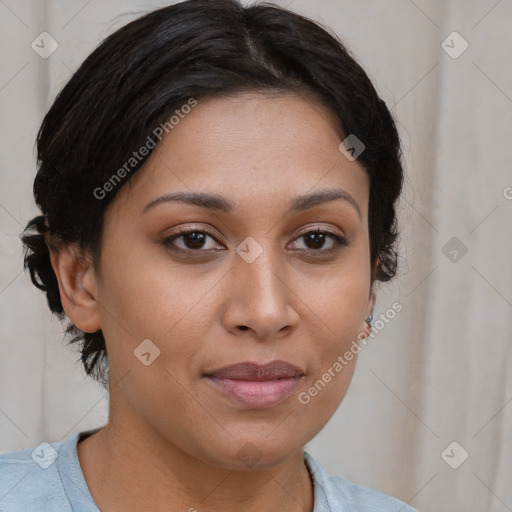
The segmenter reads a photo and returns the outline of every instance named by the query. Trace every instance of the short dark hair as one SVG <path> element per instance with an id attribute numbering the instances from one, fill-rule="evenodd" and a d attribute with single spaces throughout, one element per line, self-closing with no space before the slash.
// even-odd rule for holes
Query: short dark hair
<path id="1" fill-rule="evenodd" d="M 106 182 L 154 132 L 155 127 L 165 124 L 173 113 L 191 99 L 220 97 L 243 92 L 284 92 L 311 93 L 334 113 L 345 135 L 354 134 L 366 147 L 358 159 L 370 178 L 369 210 L 368 214 L 372 281 L 387 281 L 394 277 L 397 267 L 397 224 L 395 205 L 403 185 L 402 156 L 399 137 L 393 117 L 366 74 L 337 36 L 310 19 L 267 2 L 245 6 L 234 0 L 187 0 L 148 13 L 111 34 L 86 59 L 58 95 L 44 118 L 37 137 L 38 169 L 33 188 L 35 199 L 43 214 L 29 221 L 21 236 L 25 249 L 24 267 L 29 269 L 32 283 L 46 293 L 49 307 L 61 320 L 65 318 L 56 276 L 51 265 L 47 240 L 74 244 L 98 262 L 105 210 L 121 187 L 117 186 L 100 200 L 93 191 Z M 69 322 L 66 331 L 72 343 L 80 343 L 81 360 L 86 372 L 107 388 L 108 384 L 108 362 L 102 330 L 86 334 Z M 126 181 L 140 168 L 152 150 L 134 165 Z"/>

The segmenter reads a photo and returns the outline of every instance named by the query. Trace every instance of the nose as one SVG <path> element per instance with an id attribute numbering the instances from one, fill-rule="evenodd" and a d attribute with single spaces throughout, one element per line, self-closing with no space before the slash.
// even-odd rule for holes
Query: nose
<path id="1" fill-rule="evenodd" d="M 223 323 L 226 330 L 237 335 L 241 334 L 262 340 L 272 339 L 290 334 L 297 328 L 299 321 L 299 315 L 294 305 L 300 301 L 290 282 L 289 273 L 285 270 L 285 266 L 278 256 L 272 256 L 270 250 L 265 249 L 261 255 L 250 264 L 236 254 L 232 270 L 225 283 L 227 300 L 224 306 L 223 317 Z"/>

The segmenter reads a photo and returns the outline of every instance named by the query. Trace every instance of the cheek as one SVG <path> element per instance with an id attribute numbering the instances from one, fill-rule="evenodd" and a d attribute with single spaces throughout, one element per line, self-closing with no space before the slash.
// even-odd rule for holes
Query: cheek
<path id="1" fill-rule="evenodd" d="M 323 367 L 320 372 L 312 377 L 297 395 L 297 400 L 302 424 L 302 428 L 306 428 L 306 436 L 308 440 L 314 437 L 327 423 L 338 408 L 343 400 L 347 392 L 354 373 L 356 362 L 356 357 L 341 368 L 332 362 L 327 366 Z"/>
<path id="2" fill-rule="evenodd" d="M 115 373 L 120 379 L 115 382 L 116 395 L 114 399 L 118 411 L 122 409 L 125 419 L 131 415 L 134 424 L 142 420 L 145 426 L 148 424 L 162 436 L 190 453 L 197 451 L 197 443 L 202 441 L 204 434 L 203 429 L 209 429 L 214 432 L 216 426 L 209 415 L 196 401 L 192 393 L 186 391 L 186 384 L 181 375 L 177 375 L 173 370 L 162 364 L 162 360 L 160 356 L 149 366 L 145 366 L 137 362 L 130 362 L 130 369 L 125 366 L 122 370 Z M 119 360 L 111 368 L 117 364 L 119 371 Z"/>
<path id="3" fill-rule="evenodd" d="M 165 265 L 160 261 L 148 262 L 145 256 L 134 251 L 124 257 L 106 252 L 101 280 L 98 289 L 103 333 L 106 340 L 109 362 L 119 379 L 129 372 L 134 383 L 130 385 L 130 396 L 137 397 L 155 396 L 153 400 L 166 405 L 175 404 L 179 410 L 187 404 L 177 403 L 176 382 L 185 383 L 195 368 L 193 368 L 205 336 L 207 326 L 211 324 L 211 310 L 204 308 L 211 303 L 206 292 L 213 289 L 218 276 L 198 275 L 181 271 L 167 261 Z M 167 396 L 168 389 L 175 389 Z M 147 367 L 143 363 L 153 361 Z"/>
<path id="4" fill-rule="evenodd" d="M 344 275 L 340 273 L 322 293 L 316 292 L 314 301 L 310 299 L 308 305 L 314 311 L 307 316 L 312 320 L 310 327 L 317 326 L 311 333 L 311 348 L 312 374 L 301 390 L 302 394 L 298 396 L 299 402 L 309 410 L 307 415 L 314 423 L 323 425 L 334 413 L 346 394 L 355 370 L 358 355 L 362 348 L 360 340 L 365 332 L 364 314 L 369 298 L 369 273 L 360 265 L 353 265 L 353 272 Z"/>
<path id="5" fill-rule="evenodd" d="M 316 336 L 325 340 L 321 345 L 321 351 L 331 357 L 341 351 L 355 339 L 364 327 L 363 319 L 369 300 L 370 287 L 369 272 L 360 266 L 345 267 L 333 272 L 329 278 L 323 278 L 315 282 L 317 286 L 313 287 L 313 283 L 307 284 L 302 293 L 307 298 L 304 302 L 305 306 L 303 314 L 317 325 L 317 330 Z"/>
<path id="6" fill-rule="evenodd" d="M 346 301 L 340 300 L 336 304 L 341 306 L 335 311 L 333 306 L 325 322 L 329 324 L 329 328 L 324 328 L 324 335 L 317 334 L 313 348 L 319 364 L 315 366 L 311 380 L 308 384 L 311 397 L 316 403 L 320 412 L 324 406 L 326 411 L 334 412 L 345 395 L 355 370 L 358 355 L 361 350 L 360 338 L 365 334 L 365 324 L 360 319 L 361 311 L 365 304 L 364 298 L 362 294 L 359 301 Z"/>
<path id="7" fill-rule="evenodd" d="M 102 277 L 99 283 L 99 301 L 103 311 L 102 326 L 114 332 L 120 333 L 123 337 L 128 334 L 136 339 L 165 339 L 187 315 L 201 299 L 205 289 L 212 287 L 213 281 L 206 276 L 201 280 L 190 278 L 191 273 L 185 272 L 169 259 L 162 257 L 151 259 L 154 250 L 144 252 L 128 247 L 123 248 L 110 243 L 103 256 Z"/>

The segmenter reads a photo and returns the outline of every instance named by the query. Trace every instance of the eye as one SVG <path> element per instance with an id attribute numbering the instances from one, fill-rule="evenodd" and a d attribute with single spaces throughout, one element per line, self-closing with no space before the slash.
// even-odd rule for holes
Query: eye
<path id="1" fill-rule="evenodd" d="M 203 229 L 188 228 L 180 228 L 178 232 L 164 239 L 163 244 L 167 246 L 171 246 L 178 250 L 190 252 L 206 252 L 219 249 L 215 247 L 215 243 L 218 243 L 214 235 L 208 231 Z M 326 230 L 316 228 L 300 235 L 296 240 L 304 240 L 306 247 L 302 250 L 312 253 L 329 254 L 337 251 L 343 246 L 349 246 L 350 242 L 344 237 L 336 233 Z M 323 246 L 330 240 L 330 246 L 326 250 Z M 209 238 L 212 241 L 209 248 L 207 242 Z M 180 239 L 182 242 L 181 246 L 175 242 Z M 298 243 L 295 240 L 294 244 Z"/>
<path id="2" fill-rule="evenodd" d="M 341 247 L 350 245 L 349 241 L 344 237 L 336 233 L 326 230 L 316 228 L 302 234 L 297 240 L 303 239 L 306 246 L 305 250 L 308 252 L 327 253 L 332 253 L 337 251 Z M 331 240 L 330 248 L 323 249 L 323 248 L 328 240 Z"/>
<path id="3" fill-rule="evenodd" d="M 208 247 L 206 242 L 209 238 L 216 242 L 216 240 L 212 234 L 205 230 L 190 228 L 188 229 L 180 227 L 179 232 L 168 237 L 163 242 L 163 244 L 173 246 L 184 251 L 197 252 L 201 250 L 205 252 L 211 250 L 215 250 L 215 247 Z M 179 239 L 182 239 L 184 247 L 180 247 L 174 242 Z"/>

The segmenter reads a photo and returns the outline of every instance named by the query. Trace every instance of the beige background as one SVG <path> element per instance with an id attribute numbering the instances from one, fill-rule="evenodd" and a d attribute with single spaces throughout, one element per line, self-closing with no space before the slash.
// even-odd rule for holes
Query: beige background
<path id="1" fill-rule="evenodd" d="M 400 207 L 402 259 L 398 279 L 380 288 L 375 319 L 397 300 L 404 307 L 362 351 L 349 393 L 329 425 L 306 447 L 330 472 L 401 498 L 422 511 L 479 511 L 504 512 L 512 508 L 512 226 L 512 137 L 511 1 L 339 0 L 277 2 L 330 26 L 348 44 L 398 118 L 407 167 L 407 185 Z M 0 0 L 1 69 L 0 76 L 1 151 L 0 230 L 1 265 L 0 270 L 0 452 L 63 440 L 76 432 L 106 423 L 107 399 L 97 384 L 85 378 L 75 353 L 63 346 L 61 325 L 50 316 L 43 294 L 34 288 L 22 271 L 22 251 L 18 236 L 26 222 L 37 214 L 31 191 L 35 173 L 34 140 L 45 110 L 74 70 L 105 36 L 145 10 L 168 3 L 160 1 L 80 1 Z M 58 40 L 59 48 L 47 59 L 42 59 L 29 45 L 44 30 Z M 442 50 L 442 41 L 457 30 L 470 46 L 456 59 Z M 457 469 L 452 469 L 440 455 L 453 440 L 460 444 L 447 454 L 453 466 L 465 449 L 470 457 Z M 446 243 L 454 236 L 468 249 L 466 254 Z M 453 35 L 446 41 L 452 52 L 462 48 Z"/>

